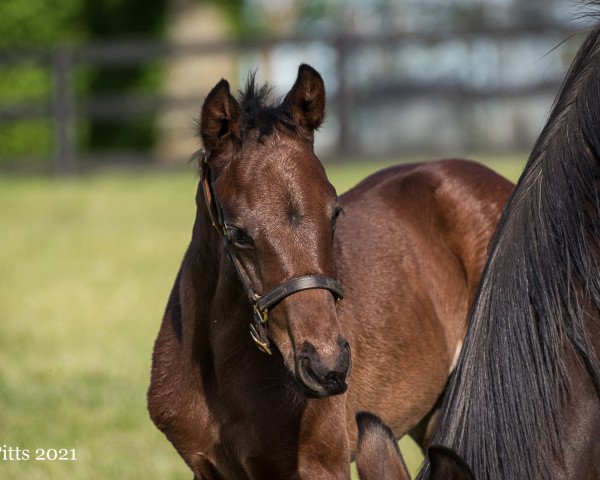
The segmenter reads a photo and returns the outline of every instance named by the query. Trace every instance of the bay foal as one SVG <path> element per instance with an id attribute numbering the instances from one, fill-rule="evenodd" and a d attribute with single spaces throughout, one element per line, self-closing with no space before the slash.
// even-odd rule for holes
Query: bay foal
<path id="1" fill-rule="evenodd" d="M 512 185 L 485 167 L 467 161 L 451 160 L 394 167 L 375 173 L 339 199 L 313 149 L 314 132 L 323 122 L 325 103 L 324 82 L 312 67 L 301 65 L 295 84 L 280 104 L 270 104 L 266 88 L 257 88 L 252 78 L 237 101 L 224 79 L 205 98 L 199 130 L 207 154 L 200 159 L 202 173 L 197 196 L 197 213 L 189 245 L 169 299 L 154 350 L 148 406 L 152 420 L 174 446 L 198 479 L 234 479 L 347 478 L 356 437 L 355 411 L 367 409 L 378 411 L 399 438 L 412 429 L 422 441 L 429 417 L 445 385 L 464 334 L 464 323 L 486 254 L 487 244 Z"/>

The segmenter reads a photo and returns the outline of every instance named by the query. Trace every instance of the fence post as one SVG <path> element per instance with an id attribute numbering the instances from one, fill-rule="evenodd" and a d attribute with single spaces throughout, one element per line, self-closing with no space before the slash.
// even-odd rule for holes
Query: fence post
<path id="1" fill-rule="evenodd" d="M 73 51 L 66 46 L 55 50 L 52 56 L 53 93 L 52 104 L 52 114 L 54 131 L 55 147 L 54 170 L 57 175 L 65 175 L 74 174 L 77 169 L 75 154 L 75 120 L 74 97 L 72 77 L 73 73 Z"/>
<path id="2" fill-rule="evenodd" d="M 338 154 L 344 156 L 348 156 L 352 155 L 351 123 L 350 117 L 352 107 L 347 78 L 347 63 L 349 44 L 347 30 L 344 24 L 336 41 L 337 57 L 336 72 L 338 83 L 338 101 L 337 110 L 339 126 L 338 147 Z"/>

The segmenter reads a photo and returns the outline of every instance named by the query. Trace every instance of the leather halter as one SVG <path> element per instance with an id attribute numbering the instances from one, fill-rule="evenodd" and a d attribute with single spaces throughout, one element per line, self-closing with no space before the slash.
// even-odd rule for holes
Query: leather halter
<path id="1" fill-rule="evenodd" d="M 200 158 L 202 190 L 211 221 L 223 241 L 226 252 L 245 290 L 249 300 L 253 307 L 253 320 L 250 326 L 250 335 L 260 350 L 266 353 L 271 354 L 268 336 L 267 322 L 269 309 L 285 298 L 297 292 L 309 289 L 322 289 L 329 290 L 337 301 L 341 300 L 344 296 L 343 286 L 335 279 L 318 274 L 307 275 L 293 278 L 260 295 L 253 290 L 250 280 L 232 245 L 231 232 L 225 221 L 221 206 L 213 190 L 211 173 L 208 164 L 208 155 L 202 151 Z"/>

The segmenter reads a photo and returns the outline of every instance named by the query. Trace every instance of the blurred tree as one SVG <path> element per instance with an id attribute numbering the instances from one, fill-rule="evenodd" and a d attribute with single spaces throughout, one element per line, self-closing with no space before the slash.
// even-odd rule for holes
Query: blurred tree
<path id="1" fill-rule="evenodd" d="M 283 1 L 263 0 L 203 0 L 207 3 L 213 4 L 223 12 L 229 22 L 232 34 L 238 37 L 248 37 L 261 34 L 278 33 L 286 31 L 317 27 L 321 19 L 326 21 L 335 17 L 340 8 L 340 0 L 287 0 Z"/>
<path id="2" fill-rule="evenodd" d="M 245 5 L 249 2 L 246 0 L 204 0 L 204 1 L 217 7 L 224 13 L 230 24 L 232 34 L 239 36 L 242 36 L 251 32 L 252 28 L 249 23 L 246 17 L 246 12 Z"/>
<path id="3" fill-rule="evenodd" d="M 84 35 L 84 29 L 78 20 L 81 9 L 81 0 L 1 0 L 0 5 L 0 47 L 4 48 L 9 47 L 29 45 L 46 45 L 68 40 L 74 40 L 81 39 Z"/>
<path id="4" fill-rule="evenodd" d="M 107 40 L 115 38 L 134 37 L 156 38 L 162 35 L 166 23 L 167 0 L 82 0 L 82 22 L 90 40 Z M 149 149 L 155 140 L 155 116 L 150 117 L 118 120 L 94 120 L 89 123 L 86 145 L 89 150 L 131 150 Z M 123 94 L 133 92 L 154 92 L 160 87 L 160 68 L 157 64 L 131 67 L 104 67 L 92 69 L 88 74 L 89 91 L 95 94 Z"/>
<path id="5" fill-rule="evenodd" d="M 124 37 L 157 37 L 161 35 L 166 21 L 167 0 L 0 0 L 0 48 L 39 46 L 47 47 L 57 44 L 76 44 L 81 42 Z M 156 65 L 128 68 L 106 68 L 88 69 L 78 76 L 77 88 L 81 94 L 124 93 L 134 91 L 154 92 L 160 85 L 160 68 Z M 150 118 L 108 122 L 93 121 L 79 133 L 84 147 L 91 150 L 141 148 L 149 148 L 154 140 L 154 119 Z M 0 104 L 8 105 L 25 101 L 50 102 L 52 78 L 47 67 L 32 63 L 22 63 L 15 67 L 0 67 Z M 48 156 L 52 153 L 53 134 L 49 119 L 3 122 L 0 126 L 0 158 L 9 159 L 19 156 Z"/>
<path id="6" fill-rule="evenodd" d="M 85 37 L 85 32 L 79 20 L 81 0 L 0 0 L 0 48 L 7 49 L 18 46 L 52 45 L 60 42 L 80 40 Z M 29 119 L 0 123 L 0 157 L 6 163 L 19 156 L 47 156 L 52 150 L 52 129 L 48 119 Z M 0 66 L 0 104 L 7 105 L 29 101 L 49 101 L 51 93 L 51 80 L 49 72 L 46 68 L 34 63 L 25 63 L 16 67 L 10 66 Z"/>

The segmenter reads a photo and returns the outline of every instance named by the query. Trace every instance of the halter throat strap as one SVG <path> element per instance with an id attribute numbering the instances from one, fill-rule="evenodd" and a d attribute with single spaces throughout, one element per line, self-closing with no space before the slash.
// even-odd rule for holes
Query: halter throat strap
<path id="1" fill-rule="evenodd" d="M 208 155 L 203 152 L 200 159 L 201 186 L 211 222 L 218 234 L 223 240 L 225 250 L 245 290 L 254 312 L 253 320 L 250 326 L 250 334 L 259 349 L 266 353 L 271 354 L 267 324 L 269 310 L 285 298 L 300 291 L 311 289 L 324 289 L 331 292 L 337 302 L 344 298 L 343 286 L 335 279 L 320 274 L 306 275 L 293 278 L 260 295 L 253 290 L 250 280 L 243 265 L 238 257 L 232 244 L 229 228 L 225 221 L 222 209 L 213 189 L 212 182 L 212 177 L 208 163 Z"/>

